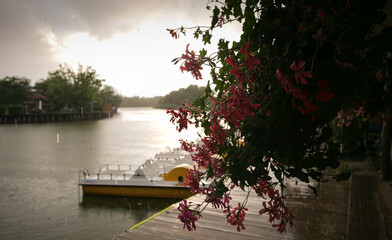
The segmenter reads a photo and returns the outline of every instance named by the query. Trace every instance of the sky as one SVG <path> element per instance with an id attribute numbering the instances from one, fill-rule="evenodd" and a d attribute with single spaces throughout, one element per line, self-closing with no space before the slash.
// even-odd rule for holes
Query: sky
<path id="1" fill-rule="evenodd" d="M 193 31 L 188 31 L 187 36 L 182 36 L 178 39 L 172 38 L 166 28 L 176 28 L 182 26 L 210 26 L 212 12 L 206 9 L 207 1 L 199 0 L 47 0 L 0 0 L 0 79 L 9 76 L 25 77 L 31 80 L 32 84 L 46 78 L 49 72 L 58 69 L 60 64 L 66 64 L 76 71 L 79 64 L 93 67 L 101 79 L 105 79 L 104 84 L 112 86 L 123 96 L 137 96 L 148 97 L 164 95 L 174 90 L 185 87 L 191 84 L 205 85 L 210 78 L 208 67 L 203 70 L 203 80 L 196 80 L 187 72 L 182 73 L 179 69 L 180 65 L 173 65 L 171 61 L 185 52 L 186 44 L 190 43 L 189 49 L 197 51 L 204 47 L 211 52 L 215 50 L 217 41 L 221 38 L 232 40 L 238 40 L 242 29 L 235 25 L 225 26 L 213 32 L 212 45 L 204 46 L 201 41 L 193 39 Z"/>

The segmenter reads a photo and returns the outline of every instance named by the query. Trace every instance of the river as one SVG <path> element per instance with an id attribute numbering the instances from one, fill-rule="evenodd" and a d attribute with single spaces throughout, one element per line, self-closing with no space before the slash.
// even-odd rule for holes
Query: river
<path id="1" fill-rule="evenodd" d="M 196 129 L 192 128 L 184 134 L 178 133 L 170 122 L 165 110 L 160 110 L 149 108 L 120 108 L 118 114 L 109 119 L 89 121 L 39 124 L 0 125 L 0 239 L 86 239 L 112 239 L 127 229 L 173 203 L 178 200 L 159 200 L 136 198 L 114 197 L 100 197 L 84 196 L 77 186 L 79 170 L 86 168 L 92 171 L 106 164 L 123 164 L 140 165 L 147 159 L 153 157 L 155 153 L 163 151 L 168 147 L 179 147 L 178 138 L 193 140 L 197 137 Z"/>

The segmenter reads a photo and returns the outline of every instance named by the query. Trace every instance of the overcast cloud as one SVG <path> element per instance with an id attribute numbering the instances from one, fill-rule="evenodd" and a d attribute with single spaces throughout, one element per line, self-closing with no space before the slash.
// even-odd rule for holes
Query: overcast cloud
<path id="1" fill-rule="evenodd" d="M 196 51 L 203 46 L 190 37 L 177 40 L 172 39 L 165 29 L 178 27 L 182 25 L 188 26 L 199 25 L 209 25 L 211 13 L 206 10 L 206 1 L 196 0 L 150 0 L 146 1 L 134 0 L 0 0 L 0 78 L 7 76 L 14 76 L 27 77 L 34 82 L 46 77 L 48 72 L 57 69 L 58 65 L 67 62 L 73 67 L 78 63 L 91 66 L 106 80 L 106 84 L 113 86 L 125 95 L 136 95 L 149 96 L 167 94 L 169 88 L 173 90 L 194 83 L 189 76 L 180 72 L 177 66 L 172 66 L 170 60 L 178 56 L 184 51 L 186 43 L 190 42 Z M 157 86 L 157 90 L 146 92 L 146 86 L 141 83 Z M 181 78 L 188 79 L 181 82 Z M 133 71 L 132 75 L 126 74 Z M 161 78 L 159 83 L 156 78 Z"/>

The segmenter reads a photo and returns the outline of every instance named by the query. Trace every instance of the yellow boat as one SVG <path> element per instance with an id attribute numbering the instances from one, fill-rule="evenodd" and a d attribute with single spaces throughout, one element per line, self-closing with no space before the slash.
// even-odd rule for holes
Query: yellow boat
<path id="1" fill-rule="evenodd" d="M 98 173 L 92 174 L 86 170 L 79 172 L 79 186 L 82 186 L 83 194 L 92 195 L 124 196 L 135 197 L 164 198 L 186 198 L 193 195 L 188 187 L 183 185 L 189 169 L 192 168 L 191 163 L 187 156 L 183 156 L 179 157 L 180 154 L 174 154 L 170 159 L 166 153 L 165 159 L 159 158 L 147 160 L 146 163 L 134 170 L 131 166 L 121 165 L 107 165 L 99 169 Z"/>

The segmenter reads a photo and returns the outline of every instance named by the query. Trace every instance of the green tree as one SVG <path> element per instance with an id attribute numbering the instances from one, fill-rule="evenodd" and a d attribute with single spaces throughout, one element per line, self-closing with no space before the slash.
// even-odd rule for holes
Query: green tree
<path id="1" fill-rule="evenodd" d="M 83 108 L 83 112 L 87 112 L 91 110 L 91 104 L 95 96 L 99 94 L 100 89 L 102 86 L 103 79 L 99 79 L 97 74 L 95 70 L 89 66 L 83 69 L 83 66 L 79 65 L 78 72 L 76 73 L 71 70 L 69 70 L 72 77 L 72 91 L 71 106 L 79 112 Z"/>
<path id="2" fill-rule="evenodd" d="M 123 97 L 121 106 L 124 107 L 154 107 L 158 105 L 158 103 L 162 98 L 162 96 L 148 97 L 143 97 L 135 96 L 133 97 Z"/>
<path id="3" fill-rule="evenodd" d="M 37 90 L 42 92 L 54 106 L 54 110 L 58 111 L 66 105 L 73 108 L 79 112 L 83 109 L 84 113 L 90 111 L 92 102 L 99 97 L 103 80 L 98 78 L 98 75 L 94 69 L 89 66 L 85 68 L 79 64 L 78 72 L 74 72 L 71 68 L 66 65 L 60 65 L 59 69 L 49 72 L 47 78 L 35 84 L 34 88 Z M 108 91 L 109 87 L 107 89 L 102 91 Z"/>
<path id="4" fill-rule="evenodd" d="M 19 105 L 24 104 L 24 102 L 28 99 L 31 94 L 30 80 L 26 78 L 21 78 L 17 77 L 13 76 L 15 77 L 6 77 L 0 80 L 0 105 L 6 106 L 11 105 Z"/>
<path id="5" fill-rule="evenodd" d="M 120 105 L 122 102 L 122 96 L 118 94 L 114 88 L 112 86 L 104 85 L 102 89 L 98 93 L 96 98 L 97 102 L 101 104 L 109 102 L 113 103 L 117 106 L 121 106 Z"/>
<path id="6" fill-rule="evenodd" d="M 160 108 L 177 108 L 183 104 L 190 102 L 194 102 L 192 101 L 201 95 L 200 94 L 204 91 L 205 87 L 200 87 L 196 85 L 190 85 L 186 88 L 182 88 L 178 90 L 174 91 L 172 91 L 168 94 L 163 97 L 155 107 Z"/>
<path id="7" fill-rule="evenodd" d="M 246 209 L 246 200 L 233 207 L 229 202 L 230 189 L 237 186 L 244 190 L 252 190 L 264 200 L 259 214 L 269 214 L 269 220 L 278 231 L 283 232 L 286 226 L 293 224 L 294 216 L 284 203 L 285 178 L 294 178 L 306 183 L 317 193 L 316 189 L 309 184 L 310 180 L 325 181 L 323 171 L 327 168 L 338 168 L 339 144 L 333 137 L 333 121 L 342 126 L 354 121 L 381 117 L 386 121 L 391 122 L 391 100 L 392 26 L 382 25 L 386 17 L 382 10 L 386 1 L 319 1 L 315 0 L 297 1 L 256 0 L 250 1 L 225 0 L 227 1 L 209 1 L 208 8 L 213 8 L 211 28 L 195 27 L 194 37 L 202 39 L 205 44 L 210 43 L 212 31 L 224 24 L 236 21 L 242 24 L 242 34 L 239 41 L 230 43 L 224 39 L 219 40 L 217 52 L 209 55 L 204 49 L 197 53 L 190 50 L 188 45 L 184 54 L 173 62 L 181 62 L 180 70 L 191 72 L 196 79 L 202 78 L 201 67 L 205 63 L 212 67 L 211 77 L 215 92 L 208 85 L 203 95 L 189 106 L 182 106 L 177 110 L 167 110 L 173 116 L 171 121 L 177 123 L 179 131 L 187 128 L 188 124 L 193 123 L 204 128 L 205 136 L 201 144 L 182 142 L 182 148 L 192 153 L 195 166 L 184 182 L 193 190 L 207 195 L 205 203 L 193 205 L 185 201 L 179 205 L 179 218 L 189 230 L 193 229 L 205 204 L 225 209 L 227 220 L 240 231 L 244 228 L 243 222 Z M 168 29 L 175 38 L 189 29 L 182 27 L 177 29 Z M 390 163 L 390 134 L 382 134 L 389 138 L 387 158 Z M 213 181 L 209 188 L 202 184 L 202 179 Z M 212 104 L 205 105 L 205 99 L 212 99 Z M 390 133 L 388 125 L 384 130 Z M 338 180 L 344 176 L 335 176 Z"/>
<path id="8" fill-rule="evenodd" d="M 53 105 L 53 110 L 58 111 L 62 109 L 66 105 L 71 107 L 72 95 L 72 84 L 73 74 L 71 70 L 65 66 L 60 65 L 59 69 L 49 72 L 47 78 L 35 84 L 34 87 L 37 91 L 39 91 L 43 93 Z"/>

